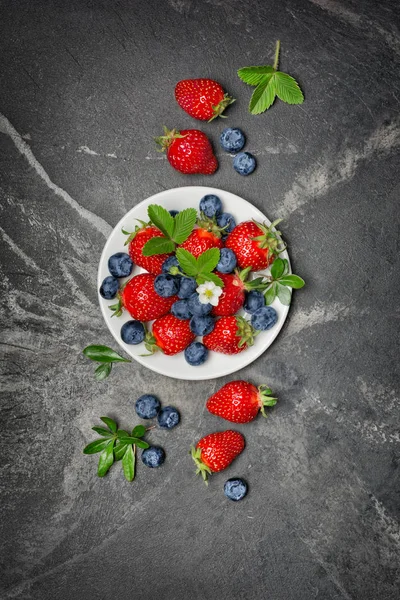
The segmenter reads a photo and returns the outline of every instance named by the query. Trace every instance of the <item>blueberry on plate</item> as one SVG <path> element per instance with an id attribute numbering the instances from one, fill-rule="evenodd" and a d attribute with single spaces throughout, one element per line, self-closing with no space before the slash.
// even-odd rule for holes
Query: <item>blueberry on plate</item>
<path id="1" fill-rule="evenodd" d="M 180 421 L 180 414 L 176 408 L 171 406 L 166 407 L 162 408 L 157 417 L 158 423 L 161 428 L 167 429 L 171 429 L 177 425 Z"/>
<path id="2" fill-rule="evenodd" d="M 160 466 L 164 463 L 165 459 L 165 452 L 161 447 L 157 446 L 151 446 L 144 450 L 141 455 L 141 459 L 145 466 L 152 468 L 155 468 Z"/>
<path id="3" fill-rule="evenodd" d="M 198 293 L 193 293 L 188 300 L 189 309 L 193 315 L 200 316 L 204 316 L 210 313 L 212 309 L 212 305 L 209 303 L 204 304 L 200 302 Z"/>
<path id="4" fill-rule="evenodd" d="M 196 316 L 196 315 L 191 318 L 190 323 L 190 328 L 193 333 L 197 336 L 204 336 L 208 334 L 213 330 L 215 326 L 215 319 L 210 315 L 200 316 Z"/>
<path id="5" fill-rule="evenodd" d="M 229 248 L 222 248 L 220 251 L 220 259 L 217 265 L 216 270 L 224 274 L 230 273 L 234 270 L 237 265 L 237 261 L 235 253 Z"/>
<path id="6" fill-rule="evenodd" d="M 200 210 L 206 217 L 211 218 L 221 213 L 222 211 L 222 203 L 219 197 L 213 194 L 208 194 L 203 197 L 200 201 L 200 205 L 199 206 Z"/>
<path id="7" fill-rule="evenodd" d="M 238 501 L 242 499 L 247 495 L 248 489 L 248 485 L 243 479 L 239 478 L 231 478 L 225 482 L 224 487 L 224 493 L 226 497 L 233 501 Z"/>
<path id="8" fill-rule="evenodd" d="M 228 127 L 221 132 L 220 139 L 220 144 L 223 149 L 227 152 L 232 153 L 236 153 L 240 151 L 244 147 L 246 139 L 243 133 L 240 129 Z"/>
<path id="9" fill-rule="evenodd" d="M 177 275 L 179 270 L 180 274 L 182 272 L 177 259 L 175 255 L 172 255 L 167 258 L 162 265 L 162 273 L 169 274 Z M 174 270 L 171 274 L 171 268 L 175 269 Z"/>
<path id="10" fill-rule="evenodd" d="M 234 170 L 241 175 L 246 176 L 250 175 L 254 171 L 256 167 L 256 159 L 251 153 L 247 152 L 241 152 L 234 158 L 233 165 Z"/>
<path id="11" fill-rule="evenodd" d="M 269 306 L 263 306 L 254 312 L 251 318 L 251 325 L 257 330 L 262 330 L 260 331 L 268 330 L 273 327 L 276 323 L 278 318 L 277 313 L 275 309 Z"/>
<path id="12" fill-rule="evenodd" d="M 194 341 L 185 349 L 184 353 L 185 361 L 192 366 L 199 366 L 203 364 L 206 360 L 208 356 L 208 349 L 200 342 Z"/>
<path id="13" fill-rule="evenodd" d="M 170 215 L 173 217 L 174 217 L 178 214 L 179 214 L 180 211 L 174 210 L 169 210 Z"/>
<path id="14" fill-rule="evenodd" d="M 174 303 L 171 308 L 171 313 L 177 318 L 181 320 L 186 320 L 190 319 L 192 315 L 189 309 L 188 302 L 186 299 L 182 299 L 175 302 Z"/>
<path id="15" fill-rule="evenodd" d="M 133 268 L 133 262 L 131 258 L 127 253 L 119 252 L 109 257 L 108 263 L 108 268 L 111 275 L 116 278 L 128 277 L 131 273 Z"/>
<path id="16" fill-rule="evenodd" d="M 195 292 L 198 285 L 194 278 L 184 276 L 180 278 L 179 284 L 178 297 L 182 299 L 188 298 Z"/>
<path id="17" fill-rule="evenodd" d="M 107 276 L 103 281 L 100 287 L 99 292 L 102 297 L 107 300 L 112 299 L 116 296 L 119 288 L 119 284 L 118 279 L 112 276 Z"/>
<path id="18" fill-rule="evenodd" d="M 140 321 L 136 320 L 131 320 L 123 324 L 120 334 L 123 341 L 127 344 L 135 345 L 140 343 L 144 340 L 146 333 L 144 325 Z"/>
<path id="19" fill-rule="evenodd" d="M 143 419 L 151 419 L 156 417 L 161 408 L 161 404 L 158 398 L 153 395 L 149 394 L 145 394 L 138 398 L 135 404 L 135 409 L 138 416 Z"/>
<path id="20" fill-rule="evenodd" d="M 217 226 L 224 229 L 223 233 L 222 231 L 223 237 L 230 233 L 236 226 L 236 222 L 233 216 L 229 213 L 221 213 L 223 214 L 217 216 Z"/>
<path id="21" fill-rule="evenodd" d="M 255 290 L 251 290 L 246 293 L 245 301 L 243 307 L 247 313 L 252 314 L 265 305 L 265 299 L 264 295 L 261 291 Z"/>
<path id="22" fill-rule="evenodd" d="M 162 297 L 169 297 L 173 296 L 178 292 L 179 286 L 179 281 L 175 276 L 168 274 L 163 273 L 157 276 L 154 282 L 154 288 L 157 294 Z"/>

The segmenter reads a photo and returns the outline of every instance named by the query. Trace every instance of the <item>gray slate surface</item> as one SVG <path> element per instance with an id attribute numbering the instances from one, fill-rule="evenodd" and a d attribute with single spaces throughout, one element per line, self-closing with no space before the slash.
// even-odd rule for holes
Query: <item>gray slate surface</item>
<path id="1" fill-rule="evenodd" d="M 1 182 L 2 395 L 2 598 L 30 600 L 102 600 L 108 598 L 152 600 L 343 600 L 393 600 L 398 597 L 399 572 L 398 401 L 398 305 L 398 239 L 400 52 L 398 2 L 314 0 L 254 1 L 193 0 L 94 2 L 2 2 L 0 106 Z M 192 184 L 214 185 L 245 197 L 273 218 L 281 216 L 295 271 L 306 277 L 308 287 L 296 294 L 285 328 L 267 353 L 238 376 L 260 383 L 267 381 L 281 400 L 270 417 L 239 428 L 247 437 L 247 449 L 228 471 L 213 477 L 208 489 L 195 479 L 187 448 L 202 435 L 225 425 L 204 411 L 205 399 L 226 380 L 192 383 L 168 379 L 135 365 L 120 368 L 101 386 L 93 381 L 92 366 L 80 355 L 84 345 L 95 342 L 113 344 L 96 303 L 96 268 L 105 239 L 118 220 L 137 202 L 163 189 Z M 184 420 L 176 432 L 156 432 L 150 437 L 165 446 L 169 457 L 161 471 L 140 469 L 135 483 L 127 484 L 117 468 L 102 481 L 95 475 L 95 459 L 81 453 L 100 414 L 115 416 L 125 427 L 135 421 L 132 401 L 147 390 L 180 408 Z M 156 152 L 151 137 L 160 133 L 162 125 L 183 127 L 200 126 L 215 142 L 226 123 L 243 127 L 260 166 L 254 175 L 244 179 L 233 173 L 229 157 L 219 152 L 220 168 L 214 177 L 181 176 Z M 308 98 L 302 107 L 291 107 L 279 102 L 265 115 L 252 117 L 245 111 L 251 90 L 234 75 L 238 67 L 271 62 L 276 38 L 282 40 L 281 67 L 299 79 Z M 182 112 L 173 100 L 173 86 L 180 78 L 214 76 L 239 100 L 229 110 L 229 120 L 200 125 Z M 222 494 L 223 482 L 232 475 L 245 476 L 252 490 L 246 500 L 234 506 Z"/>

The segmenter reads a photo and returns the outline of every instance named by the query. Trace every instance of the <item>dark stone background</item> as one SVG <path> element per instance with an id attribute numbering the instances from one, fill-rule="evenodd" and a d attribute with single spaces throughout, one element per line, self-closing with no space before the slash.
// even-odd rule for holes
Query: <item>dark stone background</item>
<path id="1" fill-rule="evenodd" d="M 1 2 L 0 141 L 1 145 L 2 433 L 2 598 L 30 600 L 131 600 L 264 600 L 393 600 L 398 597 L 399 570 L 398 403 L 398 327 L 398 246 L 400 47 L 398 1 L 312 0 L 254 1 L 234 0 L 62 1 Z M 96 302 L 96 267 L 106 237 L 118 220 L 135 204 L 162 189 L 191 184 L 212 185 L 242 195 L 273 218 L 281 216 L 295 271 L 307 279 L 307 287 L 295 295 L 287 324 L 267 354 L 237 375 L 259 383 L 267 381 L 281 400 L 270 417 L 239 428 L 247 437 L 247 449 L 227 472 L 214 476 L 208 489 L 195 479 L 188 449 L 201 435 L 224 426 L 204 410 L 205 400 L 224 380 L 193 383 L 168 379 L 135 364 L 117 369 L 103 384 L 96 384 L 81 349 L 90 342 L 113 344 Z M 118 467 L 103 480 L 96 478 L 95 458 L 81 455 L 100 414 L 115 416 L 123 426 L 136 422 L 132 402 L 145 391 L 158 393 L 163 402 L 178 405 L 184 418 L 176 432 L 156 432 L 150 437 L 165 446 L 169 457 L 161 471 L 140 468 L 135 483 L 126 484 Z M 233 173 L 229 157 L 217 151 L 221 169 L 212 177 L 179 175 L 156 151 L 152 139 L 164 125 L 182 127 L 200 126 L 215 142 L 226 123 L 242 127 L 259 164 L 256 174 L 244 179 Z M 307 102 L 296 108 L 279 102 L 267 113 L 256 118 L 246 112 L 251 90 L 236 77 L 238 67 L 272 62 L 276 39 L 282 40 L 281 67 L 300 80 Z M 207 124 L 196 123 L 173 102 L 173 87 L 180 78 L 214 76 L 239 100 L 228 111 L 229 120 Z M 233 474 L 246 477 L 251 490 L 246 500 L 235 506 L 222 495 L 223 482 Z"/>

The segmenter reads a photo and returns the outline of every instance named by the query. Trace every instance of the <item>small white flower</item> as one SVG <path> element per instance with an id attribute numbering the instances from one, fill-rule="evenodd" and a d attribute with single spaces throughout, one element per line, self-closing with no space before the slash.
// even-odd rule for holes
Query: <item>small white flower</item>
<path id="1" fill-rule="evenodd" d="M 205 304 L 209 303 L 214 306 L 217 306 L 219 302 L 219 297 L 222 293 L 222 288 L 211 281 L 208 281 L 203 284 L 199 285 L 196 290 L 199 295 L 199 299 L 200 303 Z"/>

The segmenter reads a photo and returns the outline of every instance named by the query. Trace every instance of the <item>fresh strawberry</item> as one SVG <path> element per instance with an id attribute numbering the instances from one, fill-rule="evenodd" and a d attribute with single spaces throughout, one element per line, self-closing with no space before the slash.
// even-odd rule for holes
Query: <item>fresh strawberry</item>
<path id="1" fill-rule="evenodd" d="M 242 317 L 236 316 L 229 316 L 225 317 L 221 317 L 216 323 L 212 332 L 203 337 L 203 343 L 208 349 L 225 354 L 238 354 L 254 343 L 254 338 L 258 333 L 253 328 L 249 322 Z"/>
<path id="2" fill-rule="evenodd" d="M 129 244 L 129 254 L 135 264 L 149 272 L 157 275 L 162 273 L 162 265 L 164 262 L 171 254 L 160 254 L 147 257 L 143 255 L 142 250 L 147 241 L 155 237 L 163 237 L 163 233 L 157 228 L 153 226 L 149 226 L 145 222 L 141 228 L 137 227 L 135 231 L 129 234 L 127 241 Z"/>
<path id="3" fill-rule="evenodd" d="M 228 236 L 225 246 L 233 250 L 237 258 L 238 266 L 243 269 L 249 267 L 255 271 L 265 269 L 272 263 L 275 258 L 285 247 L 279 238 L 280 232 L 273 229 L 281 220 L 277 220 L 269 226 L 253 221 L 249 221 L 243 222 L 236 226 Z"/>
<path id="4" fill-rule="evenodd" d="M 218 472 L 226 469 L 237 456 L 243 451 L 245 444 L 244 437 L 238 431 L 228 430 L 227 431 L 212 433 L 200 439 L 196 446 L 191 448 L 191 454 L 197 468 L 196 474 L 201 474 L 207 484 L 207 476 L 213 472 Z"/>
<path id="5" fill-rule="evenodd" d="M 222 248 L 223 244 L 222 240 L 214 233 L 202 228 L 194 229 L 187 239 L 179 247 L 183 248 L 190 252 L 197 259 L 202 253 L 211 248 Z"/>
<path id="6" fill-rule="evenodd" d="M 141 321 L 149 321 L 161 317 L 169 312 L 173 303 L 178 300 L 178 296 L 166 297 L 161 297 L 154 291 L 154 282 L 156 278 L 155 274 L 146 273 L 142 273 L 131 278 L 124 287 L 121 293 L 121 303 L 134 319 Z"/>
<path id="7" fill-rule="evenodd" d="M 212 314 L 216 316 L 228 316 L 235 315 L 243 306 L 245 299 L 245 290 L 265 290 L 269 284 L 260 277 L 252 281 L 246 281 L 250 271 L 250 267 L 240 272 L 225 274 L 218 272 L 215 273 L 223 280 L 224 287 L 217 306 L 213 307 Z"/>
<path id="8" fill-rule="evenodd" d="M 170 131 L 164 127 L 164 135 L 156 138 L 156 142 L 160 145 L 162 151 L 166 151 L 168 160 L 172 167 L 184 174 L 194 174 L 198 173 L 207 175 L 215 172 L 218 167 L 218 162 L 215 156 L 210 142 L 206 135 L 199 130 L 194 129 L 178 131 L 174 129 Z"/>
<path id="9" fill-rule="evenodd" d="M 248 382 L 242 380 L 238 380 L 227 383 L 218 391 L 209 398 L 206 404 L 208 411 L 213 414 L 235 423 L 245 423 L 249 422 L 255 418 L 261 409 L 262 413 L 266 418 L 265 407 L 270 407 L 275 405 L 278 399 L 271 397 L 272 392 L 268 387 L 263 385 L 258 387 Z"/>
<path id="10" fill-rule="evenodd" d="M 173 355 L 182 351 L 195 339 L 195 335 L 191 332 L 189 321 L 184 321 L 177 318 L 173 314 L 168 314 L 154 321 L 152 328 L 152 334 L 146 336 L 145 345 L 149 352 L 153 353 L 159 349 L 163 351 L 165 355 Z"/>
<path id="11" fill-rule="evenodd" d="M 211 121 L 216 117 L 221 116 L 226 107 L 235 101 L 225 93 L 221 85 L 216 81 L 209 79 L 189 79 L 179 81 L 175 88 L 175 98 L 181 108 L 187 113 L 194 118 L 205 121 Z"/>

